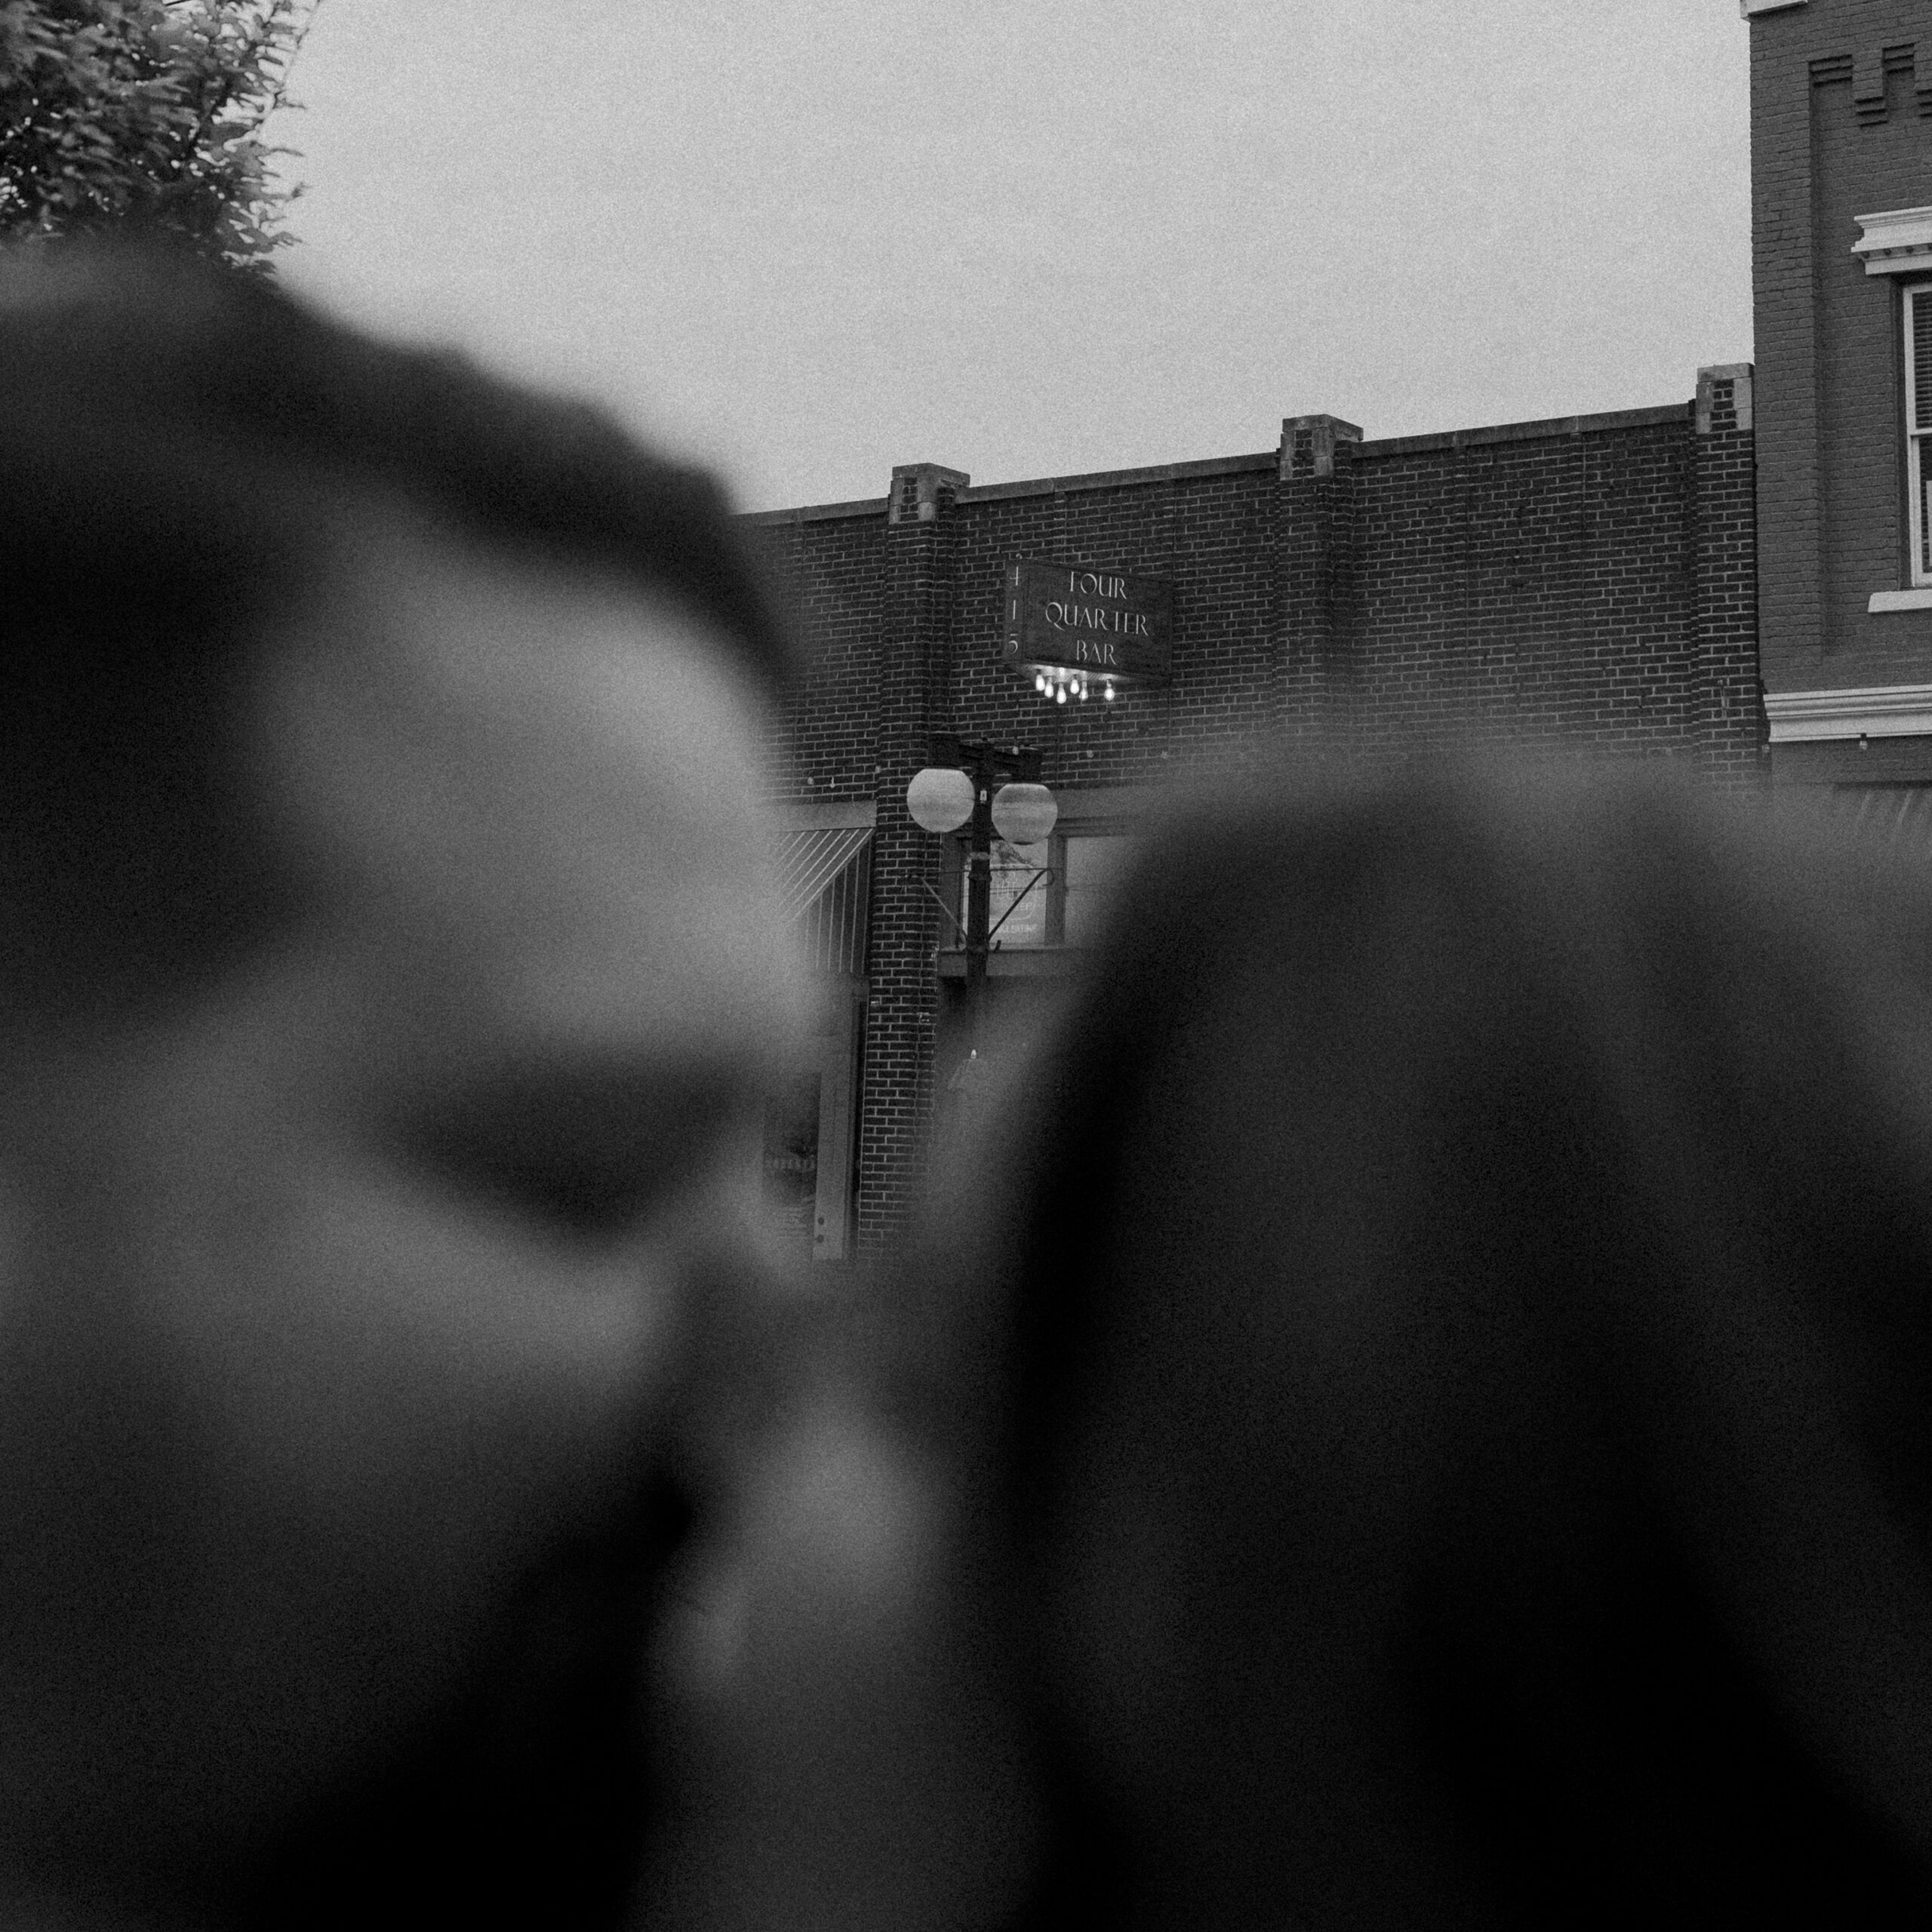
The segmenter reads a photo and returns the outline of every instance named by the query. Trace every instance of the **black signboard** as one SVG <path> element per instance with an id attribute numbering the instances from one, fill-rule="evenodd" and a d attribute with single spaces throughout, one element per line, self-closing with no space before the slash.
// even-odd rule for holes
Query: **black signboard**
<path id="1" fill-rule="evenodd" d="M 1015 665 L 1069 668 L 1084 672 L 1091 678 L 1164 685 L 1171 678 L 1174 617 L 1174 586 L 1168 581 L 1104 569 L 1038 561 L 1017 561 L 1007 566 L 1003 608 L 1002 657 Z"/>

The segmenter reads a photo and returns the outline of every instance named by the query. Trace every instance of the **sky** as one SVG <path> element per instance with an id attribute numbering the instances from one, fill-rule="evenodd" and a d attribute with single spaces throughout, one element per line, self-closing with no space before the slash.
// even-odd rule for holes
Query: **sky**
<path id="1" fill-rule="evenodd" d="M 895 464 L 936 461 L 988 484 L 1270 449 L 1284 416 L 1326 411 L 1380 437 L 1685 401 L 1700 365 L 1751 358 L 1746 29 L 1734 0 L 1224 0 L 1195 10 L 1168 0 L 322 0 L 271 135 L 301 152 L 281 166 L 303 186 L 280 267 L 289 286 L 383 332 L 457 344 L 509 373 L 601 401 L 639 432 L 718 469 L 743 509 L 882 497 Z"/>

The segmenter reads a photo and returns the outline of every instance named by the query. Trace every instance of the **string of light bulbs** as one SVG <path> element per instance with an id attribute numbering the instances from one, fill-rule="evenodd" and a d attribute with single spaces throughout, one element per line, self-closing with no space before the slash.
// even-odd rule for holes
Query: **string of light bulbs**
<path id="1" fill-rule="evenodd" d="M 1066 703 L 1070 697 L 1084 702 L 1090 695 L 1090 683 L 1087 673 L 1077 669 L 1051 666 L 1036 667 L 1035 681 L 1035 693 L 1062 704 Z M 1102 678 L 1103 700 L 1110 703 L 1115 697 L 1115 681 L 1111 676 Z"/>

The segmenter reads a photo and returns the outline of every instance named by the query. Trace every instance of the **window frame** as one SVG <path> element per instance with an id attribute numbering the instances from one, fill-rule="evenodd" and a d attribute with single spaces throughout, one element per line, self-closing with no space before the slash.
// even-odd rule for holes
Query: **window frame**
<path id="1" fill-rule="evenodd" d="M 961 832 L 948 838 L 943 869 L 943 901 L 953 922 L 944 929 L 938 948 L 942 955 L 962 955 L 964 949 L 962 934 L 966 918 L 965 885 L 970 835 Z M 1044 936 L 1039 945 L 1012 948 L 1012 951 L 1038 955 L 1060 950 L 1060 912 L 1061 856 L 1064 833 L 1057 828 L 1047 839 L 1048 854 L 1044 867 L 1050 877 L 1032 891 L 1045 895 Z M 992 944 L 995 955 L 1003 949 L 1003 937 L 995 934 Z"/>
<path id="2" fill-rule="evenodd" d="M 1922 429 L 1918 426 L 1918 392 L 1922 374 L 1918 366 L 1915 305 L 1921 299 L 1932 301 L 1932 280 L 1906 285 L 1901 289 L 1900 332 L 1903 378 L 1903 420 L 1907 511 L 1907 585 L 1913 589 L 1932 589 L 1932 564 L 1928 564 L 1926 549 L 1924 444 L 1932 441 L 1932 420 Z M 1922 373 L 1927 381 L 1932 383 L 1932 368 Z"/>
<path id="3" fill-rule="evenodd" d="M 1011 947 L 1011 952 L 1035 958 L 1084 952 L 1084 945 L 1069 946 L 1065 938 L 1066 848 L 1069 841 L 1097 837 L 1143 835 L 1146 829 L 1134 817 L 1115 811 L 1091 817 L 1064 813 L 1047 841 L 1046 881 L 1032 890 L 1045 896 L 1044 937 L 1038 945 Z M 963 832 L 949 837 L 943 871 L 943 903 L 957 924 L 944 926 L 937 949 L 942 958 L 962 956 L 964 949 L 961 931 L 965 918 L 964 886 L 970 835 Z M 993 956 L 1006 949 L 1002 936 L 994 935 Z"/>
<path id="4" fill-rule="evenodd" d="M 1060 836 L 1075 839 L 1121 838 L 1130 839 L 1144 847 L 1146 826 L 1109 817 L 1078 821 L 1068 828 Z M 1057 848 L 1055 914 L 1058 922 L 1056 929 L 1060 945 L 1076 952 L 1084 951 L 1094 942 L 1069 943 L 1065 937 L 1066 896 L 1068 878 L 1063 848 Z"/>

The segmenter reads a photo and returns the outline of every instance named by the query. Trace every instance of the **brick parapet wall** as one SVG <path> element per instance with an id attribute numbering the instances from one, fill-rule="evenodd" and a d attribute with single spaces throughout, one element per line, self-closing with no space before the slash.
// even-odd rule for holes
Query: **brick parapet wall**
<path id="1" fill-rule="evenodd" d="M 1588 428 L 1381 455 L 1371 444 L 1356 456 L 1358 548 L 1352 641 L 1357 693 L 1351 749 L 1358 759 L 1380 764 L 1454 746 L 1500 742 L 1615 754 L 1687 755 L 1693 745 L 1697 673 L 1688 528 L 1694 485 L 1688 409 L 1598 429 Z"/>
<path id="2" fill-rule="evenodd" d="M 1278 715 L 1280 736 L 1305 749 L 1350 742 L 1359 670 L 1351 648 L 1360 546 L 1358 488 L 1355 458 L 1360 431 L 1338 438 L 1333 418 L 1305 417 L 1284 421 L 1277 485 L 1276 633 L 1280 654 Z"/>
<path id="3" fill-rule="evenodd" d="M 870 799 L 876 787 L 877 686 L 881 672 L 881 626 L 886 581 L 886 525 L 881 503 L 878 516 L 802 522 L 744 519 L 744 529 L 796 634 L 804 667 L 792 701 L 774 721 L 770 751 L 773 764 L 799 796 L 815 800 Z"/>
<path id="4" fill-rule="evenodd" d="M 1760 786 L 1768 777 L 1758 642 L 1758 565 L 1754 375 L 1749 365 L 1702 370 L 1694 421 L 1695 488 L 1693 498 L 1698 698 L 1694 756 L 1701 777 L 1725 789 Z"/>

